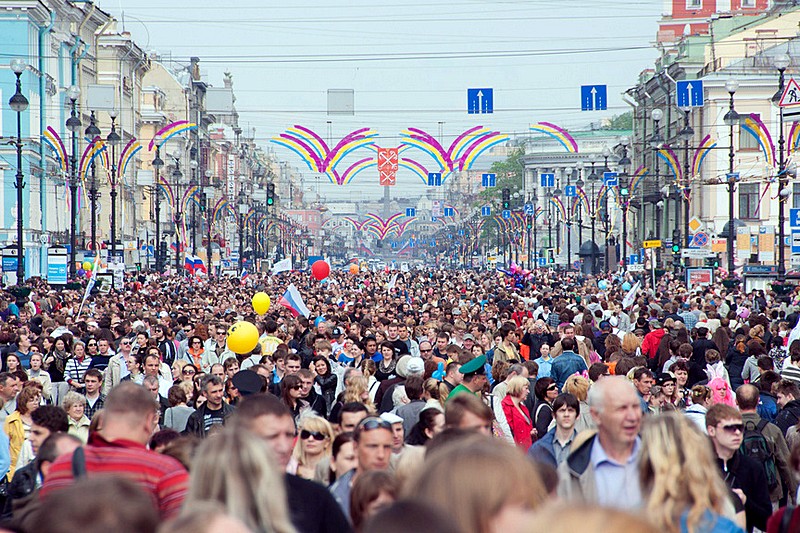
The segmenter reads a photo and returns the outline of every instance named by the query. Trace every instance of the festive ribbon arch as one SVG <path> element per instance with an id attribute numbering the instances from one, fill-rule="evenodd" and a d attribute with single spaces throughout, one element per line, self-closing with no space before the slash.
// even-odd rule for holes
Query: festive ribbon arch
<path id="1" fill-rule="evenodd" d="M 746 116 L 741 124 L 741 128 L 752 136 L 757 142 L 765 158 L 767 165 L 773 169 L 776 165 L 776 160 L 775 147 L 769 131 L 766 126 L 757 114 L 752 114 Z"/>
<path id="2" fill-rule="evenodd" d="M 554 124 L 547 122 L 539 122 L 531 126 L 530 125 L 530 130 L 535 132 L 542 133 L 556 140 L 568 153 L 578 153 L 579 149 L 576 140 L 564 129 Z"/>
<path id="3" fill-rule="evenodd" d="M 69 169 L 69 162 L 66 150 L 63 142 L 58 133 L 49 125 L 42 136 L 42 141 L 54 152 L 62 173 L 67 174 Z"/>
<path id="4" fill-rule="evenodd" d="M 393 225 L 398 219 L 405 215 L 402 213 L 397 213 L 384 220 L 379 216 L 373 213 L 367 213 L 365 216 L 369 221 L 364 229 L 375 235 L 382 240 L 391 232 Z"/>
<path id="5" fill-rule="evenodd" d="M 128 143 L 121 152 L 117 168 L 120 176 L 124 176 L 127 168 L 130 162 L 137 153 L 143 149 L 142 145 L 137 139 L 133 138 Z"/>
<path id="6" fill-rule="evenodd" d="M 342 185 L 350 182 L 360 171 L 370 167 L 371 158 L 361 159 L 340 174 L 337 168 L 344 158 L 355 150 L 373 145 L 379 134 L 370 128 L 362 128 L 351 132 L 338 141 L 336 145 L 331 147 L 316 133 L 310 129 L 299 125 L 295 125 L 270 141 L 288 149 L 301 157 L 311 171 L 318 172 L 326 175 L 333 184 Z"/>
<path id="7" fill-rule="evenodd" d="M 182 121 L 177 121 L 170 124 L 155 133 L 148 146 L 148 151 L 152 151 L 156 146 L 160 148 L 171 138 L 184 132 L 197 129 L 197 125 L 186 120 Z"/>
<path id="8" fill-rule="evenodd" d="M 683 172 L 676 155 L 669 145 L 665 145 L 664 148 L 660 149 L 657 154 L 659 158 L 665 161 L 670 171 L 673 175 L 678 183 L 681 183 L 683 176 Z"/>

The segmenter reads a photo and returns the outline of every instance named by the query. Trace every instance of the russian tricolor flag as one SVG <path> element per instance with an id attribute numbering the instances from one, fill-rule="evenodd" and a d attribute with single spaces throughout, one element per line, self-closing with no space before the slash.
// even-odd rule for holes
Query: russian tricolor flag
<path id="1" fill-rule="evenodd" d="M 301 314 L 307 318 L 311 315 L 310 311 L 305 304 L 298 290 L 294 284 L 290 284 L 286 291 L 279 301 L 280 305 L 288 308 L 295 317 Z"/>
<path id="2" fill-rule="evenodd" d="M 184 268 L 190 272 L 193 273 L 200 271 L 207 273 L 207 269 L 203 261 L 200 257 L 189 254 L 185 256 Z"/>

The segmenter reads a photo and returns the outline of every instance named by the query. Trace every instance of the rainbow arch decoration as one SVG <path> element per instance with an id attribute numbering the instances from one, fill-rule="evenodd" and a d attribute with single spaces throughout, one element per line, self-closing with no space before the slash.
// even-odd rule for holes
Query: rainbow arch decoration
<path id="1" fill-rule="evenodd" d="M 575 139 L 564 129 L 550 122 L 539 122 L 530 126 L 530 130 L 535 132 L 544 134 L 554 139 L 569 153 L 578 153 L 579 151 L 578 145 Z"/>
<path id="2" fill-rule="evenodd" d="M 351 181 L 357 173 L 371 166 L 363 159 L 356 163 L 340 174 L 337 167 L 344 158 L 353 151 L 372 145 L 378 133 L 369 128 L 363 128 L 352 131 L 339 140 L 332 148 L 321 137 L 311 129 L 298 125 L 294 125 L 278 136 L 271 139 L 272 142 L 288 149 L 301 157 L 311 171 L 318 172 L 326 175 L 333 184 L 344 185 L 347 178 Z"/>
<path id="3" fill-rule="evenodd" d="M 657 152 L 658 157 L 664 161 L 677 181 L 681 181 L 683 177 L 683 173 L 676 154 L 669 145 L 664 145 L 666 146 Z"/>
<path id="4" fill-rule="evenodd" d="M 752 136 L 757 142 L 765 158 L 767 165 L 771 167 L 775 167 L 776 161 L 775 147 L 770 134 L 766 126 L 757 114 L 752 114 L 746 116 L 740 126 L 746 132 Z"/>
<path id="5" fill-rule="evenodd" d="M 343 217 L 343 219 L 357 231 L 361 231 L 365 225 L 369 222 L 369 220 L 359 221 L 353 218 L 349 217 Z"/>
<path id="6" fill-rule="evenodd" d="M 137 153 L 142 150 L 142 146 L 138 139 L 132 138 L 123 149 L 120 155 L 118 164 L 119 174 L 120 176 L 124 176 L 126 170 L 130 162 Z"/>
<path id="7" fill-rule="evenodd" d="M 152 151 L 157 144 L 158 149 L 163 146 L 169 139 L 184 132 L 197 129 L 197 125 L 186 120 L 172 122 L 160 130 L 158 130 L 151 140 L 148 146 L 148 151 Z M 160 139 L 158 143 L 155 140 Z"/>
<path id="8" fill-rule="evenodd" d="M 165 177 L 160 175 L 158 183 L 158 190 L 166 196 L 167 203 L 174 211 L 176 204 L 176 200 L 173 188 L 171 186 L 168 182 Z"/>
<path id="9" fill-rule="evenodd" d="M 471 169 L 481 155 L 496 145 L 508 140 L 509 136 L 482 126 L 475 126 L 459 134 L 450 145 L 446 148 L 432 135 L 421 129 L 409 127 L 401 132 L 400 136 L 403 140 L 400 148 L 407 147 L 417 149 L 428 155 L 434 160 L 442 174 L 442 183 L 454 172 Z M 424 180 L 427 184 L 427 172 L 424 172 Z M 419 165 L 416 169 L 421 170 Z"/>
<path id="10" fill-rule="evenodd" d="M 395 222 L 392 227 L 392 230 L 398 238 L 402 236 L 405 232 L 408 226 L 412 223 L 416 222 L 416 217 L 412 217 L 402 222 L 396 221 Z"/>
<path id="11" fill-rule="evenodd" d="M 551 197 L 549 200 L 549 204 L 553 206 L 557 213 L 560 217 L 562 221 L 567 221 L 567 213 L 565 207 L 563 203 L 559 197 Z"/>
<path id="12" fill-rule="evenodd" d="M 69 169 L 69 162 L 64 143 L 55 129 L 50 126 L 48 126 L 42 136 L 42 141 L 54 152 L 60 168 L 65 175 Z"/>
<path id="13" fill-rule="evenodd" d="M 97 136 L 89 142 L 79 161 L 78 174 L 80 180 L 88 178 L 88 172 L 94 160 L 99 157 L 100 163 L 104 168 L 109 169 L 110 167 L 107 148 L 106 144 L 101 137 Z"/>
<path id="14" fill-rule="evenodd" d="M 400 218 L 404 216 L 404 213 L 397 213 L 390 216 L 385 220 L 376 214 L 372 213 L 368 213 L 365 215 L 368 223 L 364 229 L 375 235 L 380 239 L 384 239 L 390 232 L 394 223 Z"/>
<path id="15" fill-rule="evenodd" d="M 706 135 L 701 141 L 694 154 L 692 166 L 692 176 L 699 176 L 703 162 L 708 155 L 717 145 L 716 141 L 712 139 L 710 135 Z"/>
<path id="16" fill-rule="evenodd" d="M 800 146 L 800 122 L 794 121 L 791 126 L 787 141 L 787 155 L 791 157 L 791 153 L 797 151 Z"/>
<path id="17" fill-rule="evenodd" d="M 631 189 L 631 193 L 635 192 L 639 186 L 643 183 L 644 178 L 646 177 L 649 172 L 647 168 L 642 165 L 633 173 L 632 177 L 630 189 Z"/>

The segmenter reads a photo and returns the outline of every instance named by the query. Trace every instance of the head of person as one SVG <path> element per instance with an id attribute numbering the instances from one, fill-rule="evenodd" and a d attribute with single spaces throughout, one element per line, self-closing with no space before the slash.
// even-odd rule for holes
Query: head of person
<path id="1" fill-rule="evenodd" d="M 789 402 L 800 399 L 800 389 L 794 382 L 784 379 L 772 386 L 775 393 L 778 405 L 783 409 Z"/>
<path id="2" fill-rule="evenodd" d="M 104 409 L 105 413 L 102 432 L 105 438 L 110 441 L 122 439 L 129 440 L 145 445 L 148 441 L 158 423 L 159 417 L 158 405 L 149 391 L 142 386 L 129 382 L 122 382 L 111 390 L 104 403 Z"/>
<path id="3" fill-rule="evenodd" d="M 539 401 L 545 401 L 550 403 L 557 397 L 559 393 L 557 384 L 553 378 L 545 377 L 537 380 L 534 386 L 534 394 Z"/>
<path id="4" fill-rule="evenodd" d="M 361 531 L 364 522 L 373 515 L 392 504 L 398 496 L 399 490 L 399 483 L 393 474 L 383 470 L 373 470 L 358 476 L 352 487 L 350 497 L 350 517 L 355 531 Z"/>
<path id="5" fill-rule="evenodd" d="M 403 419 L 399 416 L 391 412 L 380 414 L 380 418 L 391 424 L 392 437 L 392 453 L 400 453 L 403 449 L 405 441 L 405 435 L 403 423 Z"/>
<path id="6" fill-rule="evenodd" d="M 529 380 L 521 375 L 517 375 L 507 380 L 507 394 L 518 399 L 523 399 L 527 398 L 530 390 L 530 384 Z"/>
<path id="7" fill-rule="evenodd" d="M 148 354 L 144 359 L 144 374 L 147 376 L 158 376 L 160 370 L 161 360 L 159 356 L 154 354 Z"/>
<path id="8" fill-rule="evenodd" d="M 222 380 L 216 376 L 212 375 L 205 375 L 201 383 L 201 389 L 206 399 L 206 404 L 208 408 L 216 410 L 220 408 L 223 402 L 224 392 L 224 388 Z"/>
<path id="9" fill-rule="evenodd" d="M 293 531 L 289 516 L 282 471 L 274 459 L 269 444 L 263 439 L 249 431 L 230 427 L 201 443 L 193 462 L 189 490 L 186 500 L 187 504 L 209 501 L 221 503 L 230 515 L 237 518 L 253 531 Z"/>
<path id="10" fill-rule="evenodd" d="M 323 456 L 330 457 L 334 438 L 334 432 L 332 427 L 328 421 L 321 417 L 313 415 L 308 415 L 302 417 L 299 423 L 299 438 L 293 452 L 293 457 L 302 465 L 309 465 L 309 457 L 316 457 Z"/>
<path id="11" fill-rule="evenodd" d="M 249 431 L 263 439 L 269 446 L 280 469 L 284 471 L 292 456 L 296 435 L 296 428 L 293 416 L 286 405 L 273 395 L 269 394 L 255 394 L 243 398 L 232 415 L 230 426 Z"/>
<path id="12" fill-rule="evenodd" d="M 369 411 L 366 405 L 360 402 L 347 402 L 342 407 L 339 414 L 338 433 L 349 432 L 354 432 L 360 421 L 367 417 L 369 415 Z"/>
<path id="13" fill-rule="evenodd" d="M 427 407 L 420 412 L 418 421 L 413 427 L 406 439 L 406 442 L 411 445 L 423 445 L 435 436 L 445 429 L 445 416 L 443 412 L 435 408 Z"/>
<path id="14" fill-rule="evenodd" d="M 285 369 L 286 373 L 290 375 L 295 374 L 301 369 L 301 359 L 299 355 L 295 354 L 290 354 L 286 357 L 285 364 Z"/>
<path id="15" fill-rule="evenodd" d="M 640 428 L 642 417 L 641 407 L 636 388 L 626 379 L 621 376 L 614 376 L 604 379 L 593 385 L 589 392 L 588 399 L 590 407 L 590 413 L 598 428 L 598 435 L 604 448 L 611 446 L 621 449 L 632 449 Z"/>
<path id="16" fill-rule="evenodd" d="M 508 522 L 522 518 L 529 522 L 533 520 L 531 511 L 539 507 L 546 498 L 546 490 L 533 464 L 512 446 L 485 436 L 475 436 L 468 438 L 459 438 L 429 451 L 426 457 L 425 468 L 420 469 L 403 487 L 402 495 L 405 499 L 428 503 L 448 515 L 463 533 L 484 533 L 492 531 L 513 531 Z M 480 476 L 480 482 L 476 482 L 476 476 Z"/>
<path id="17" fill-rule="evenodd" d="M 354 445 L 353 432 L 344 432 L 336 436 L 333 442 L 330 466 L 331 474 L 331 481 L 357 467 L 358 463 L 354 449 Z"/>
<path id="18" fill-rule="evenodd" d="M 741 445 L 743 439 L 744 429 L 741 413 L 736 408 L 723 404 L 715 404 L 708 408 L 706 415 L 706 425 L 708 436 L 711 440 L 718 455 L 732 455 Z"/>
<path id="19" fill-rule="evenodd" d="M 492 427 L 493 415 L 490 407 L 473 394 L 465 393 L 461 393 L 449 399 L 446 405 L 445 416 L 445 426 L 449 428 L 454 428 L 467 430 L 485 434 L 487 436 L 492 434 Z"/>
<path id="20" fill-rule="evenodd" d="M 582 376 L 578 375 L 572 375 L 566 380 L 562 389 L 563 392 L 571 394 L 580 402 L 585 402 L 587 399 L 590 386 L 589 380 Z"/>
<path id="21" fill-rule="evenodd" d="M 74 391 L 69 391 L 64 397 L 62 401 L 62 408 L 71 419 L 77 422 L 84 416 L 86 404 L 86 398 L 82 395 Z"/>
<path id="22" fill-rule="evenodd" d="M 760 391 L 756 386 L 749 384 L 738 386 L 735 397 L 737 406 L 741 412 L 756 412 L 760 397 Z"/>
<path id="23" fill-rule="evenodd" d="M 373 470 L 384 470 L 388 469 L 392 451 L 393 439 L 392 424 L 378 417 L 370 416 L 360 421 L 354 432 L 354 450 L 358 463 L 357 470 L 359 474 Z"/>
<path id="24" fill-rule="evenodd" d="M 45 438 L 40 443 L 36 452 L 36 464 L 42 477 L 46 479 L 51 464 L 59 457 L 64 454 L 72 452 L 83 444 L 77 437 L 67 434 L 65 430 L 57 432 L 53 432 Z"/>
<path id="25" fill-rule="evenodd" d="M 37 454 L 39 449 L 43 443 L 50 435 L 60 432 L 66 433 L 69 428 L 69 423 L 67 418 L 67 414 L 63 409 L 56 406 L 48 405 L 44 405 L 38 407 L 31 412 L 31 425 L 29 437 L 33 453 Z"/>
<path id="26" fill-rule="evenodd" d="M 22 381 L 16 376 L 10 373 L 4 372 L 0 374 L 0 397 L 5 403 L 17 396 L 22 387 Z"/>
<path id="27" fill-rule="evenodd" d="M 218 363 L 211 365 L 210 372 L 210 374 L 219 377 L 220 379 L 224 379 L 225 377 L 225 370 L 223 365 Z"/>
<path id="28" fill-rule="evenodd" d="M 681 531 L 681 515 L 674 510 L 686 511 L 686 523 L 689 530 L 695 530 L 706 512 L 711 511 L 722 515 L 727 502 L 728 490 L 718 473 L 718 468 L 708 439 L 687 417 L 675 412 L 667 412 L 647 419 L 642 426 L 642 442 L 639 469 L 642 492 L 647 495 L 645 514 L 664 531 Z"/>
<path id="29" fill-rule="evenodd" d="M 570 430 L 574 429 L 577 418 L 580 413 L 580 403 L 574 395 L 568 393 L 564 393 L 557 396 L 553 402 L 552 407 L 557 427 L 566 430 Z"/>
<path id="30" fill-rule="evenodd" d="M 653 374 L 649 369 L 642 367 L 635 370 L 633 376 L 633 382 L 640 395 L 644 396 L 649 395 L 652 386 L 655 385 L 655 379 Z"/>
<path id="31" fill-rule="evenodd" d="M 561 345 L 564 352 L 570 351 L 573 352 L 576 350 L 577 343 L 574 336 L 566 336 L 561 339 Z M 569 329 L 574 332 L 574 327 Z"/>

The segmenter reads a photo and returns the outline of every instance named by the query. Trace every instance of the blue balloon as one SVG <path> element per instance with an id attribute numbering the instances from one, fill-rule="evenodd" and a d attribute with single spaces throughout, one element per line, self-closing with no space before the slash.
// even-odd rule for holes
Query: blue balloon
<path id="1" fill-rule="evenodd" d="M 607 280 L 603 279 L 600 279 L 597 284 L 598 288 L 602 290 L 606 290 L 608 288 L 608 284 Z"/>
<path id="2" fill-rule="evenodd" d="M 631 288 L 631 284 L 627 281 L 622 284 L 622 289 L 626 291 L 629 291 Z"/>

